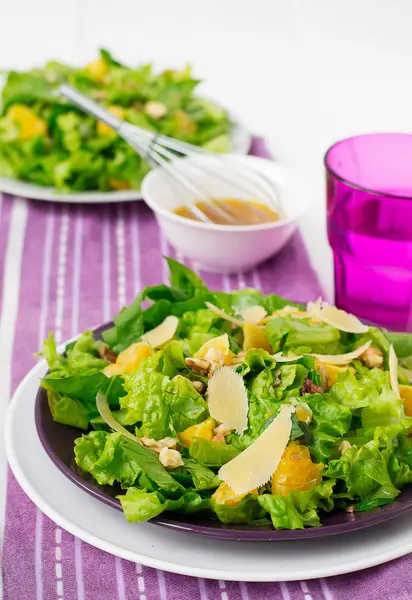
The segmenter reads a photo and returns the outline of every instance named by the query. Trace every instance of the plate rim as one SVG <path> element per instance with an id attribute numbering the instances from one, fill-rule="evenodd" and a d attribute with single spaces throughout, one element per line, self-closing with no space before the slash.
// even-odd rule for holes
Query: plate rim
<path id="1" fill-rule="evenodd" d="M 25 394 L 27 390 L 36 385 L 38 377 L 47 369 L 44 360 L 30 370 L 19 384 L 14 393 L 7 412 L 5 427 L 5 446 L 9 464 L 19 484 L 27 495 L 44 514 L 68 532 L 93 546 L 119 557 L 151 567 L 157 568 L 178 574 L 231 581 L 275 582 L 286 581 L 294 581 L 339 575 L 358 571 L 381 564 L 400 557 L 412 551 L 412 536 L 407 541 L 394 549 L 384 550 L 380 549 L 376 555 L 368 554 L 362 561 L 356 560 L 332 568 L 324 566 L 316 569 L 311 568 L 304 570 L 299 566 L 299 573 L 290 571 L 283 571 L 274 578 L 272 572 L 250 573 L 244 570 L 240 571 L 228 570 L 217 571 L 213 569 L 186 565 L 178 563 L 172 563 L 123 548 L 119 545 L 108 541 L 73 523 L 62 514 L 60 509 L 53 506 L 51 502 L 40 493 L 26 478 L 13 444 L 13 432 L 14 416 L 19 406 L 19 398 Z M 38 440 L 45 457 L 55 471 L 59 473 L 57 467 L 52 463 Z M 299 544 L 303 541 L 297 540 L 293 544 Z M 280 544 L 292 542 L 277 542 Z M 212 543 L 219 543 L 216 539 Z"/>

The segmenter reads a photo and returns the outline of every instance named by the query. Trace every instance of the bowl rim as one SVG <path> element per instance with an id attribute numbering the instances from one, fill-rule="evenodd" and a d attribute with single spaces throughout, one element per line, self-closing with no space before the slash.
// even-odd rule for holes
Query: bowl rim
<path id="1" fill-rule="evenodd" d="M 302 205 L 296 216 L 271 222 L 251 225 L 224 225 L 197 221 L 178 215 L 159 205 L 147 191 L 147 187 L 153 178 L 156 178 L 162 167 L 157 167 L 151 170 L 144 178 L 141 185 L 141 193 L 145 202 L 153 211 L 157 217 L 158 215 L 177 224 L 199 230 L 229 233 L 250 232 L 257 232 L 285 227 L 299 220 L 309 207 L 309 194 L 305 189 L 305 182 L 295 170 L 276 163 L 272 160 L 267 158 L 250 155 L 245 155 L 227 154 L 220 157 L 224 160 L 244 162 L 250 160 L 256 163 L 265 163 L 272 166 L 277 170 L 286 173 L 292 174 L 295 181 L 302 190 Z M 188 160 L 204 157 L 203 155 L 196 155 L 193 157 L 183 159 Z"/>

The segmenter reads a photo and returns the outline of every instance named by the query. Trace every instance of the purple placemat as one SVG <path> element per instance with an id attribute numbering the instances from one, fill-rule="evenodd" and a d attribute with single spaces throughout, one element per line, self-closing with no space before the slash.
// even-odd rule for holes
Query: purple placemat
<path id="1" fill-rule="evenodd" d="M 54 330 L 58 339 L 63 340 L 91 326 L 108 320 L 144 286 L 158 283 L 167 277 L 162 255 L 177 256 L 160 235 L 152 213 L 143 203 L 85 206 L 20 201 L 4 196 L 1 206 L 0 229 L 0 298 L 7 249 L 13 236 L 20 233 L 23 239 L 18 291 L 17 317 L 12 356 L 12 391 L 34 363 L 33 354 L 49 330 Z M 21 490 L 13 476 L 9 472 L 3 554 L 4 600 L 176 600 L 181 598 L 207 600 L 369 600 L 391 600 L 412 598 L 408 591 L 411 559 L 406 557 L 377 568 L 351 575 L 306 582 L 256 584 L 210 581 L 166 573 L 116 558 L 81 541 L 58 527 L 38 510 Z M 246 286 L 258 287 L 266 294 L 273 291 L 298 301 L 306 301 L 317 297 L 321 292 L 317 278 L 310 264 L 300 234 L 296 234 L 287 247 L 273 259 L 248 274 L 226 277 L 200 273 L 211 288 L 228 290 Z M 262 140 L 254 140 L 253 154 L 267 155 Z M 20 228 L 15 225 L 20 218 Z"/>

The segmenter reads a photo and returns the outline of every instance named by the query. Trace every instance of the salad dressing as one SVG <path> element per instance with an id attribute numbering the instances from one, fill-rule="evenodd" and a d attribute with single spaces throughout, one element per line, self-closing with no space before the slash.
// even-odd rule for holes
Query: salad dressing
<path id="1" fill-rule="evenodd" d="M 221 212 L 214 211 L 212 207 L 206 202 L 202 201 L 198 201 L 194 203 L 196 207 L 210 219 L 214 223 L 220 225 L 249 225 L 260 224 L 264 222 L 274 222 L 279 220 L 279 215 L 270 207 L 260 202 L 254 201 L 246 201 L 234 198 L 217 198 L 210 201 L 229 215 L 226 219 Z M 188 206 L 183 205 L 172 211 L 177 215 L 194 220 L 199 221 L 198 217 L 192 212 Z"/>

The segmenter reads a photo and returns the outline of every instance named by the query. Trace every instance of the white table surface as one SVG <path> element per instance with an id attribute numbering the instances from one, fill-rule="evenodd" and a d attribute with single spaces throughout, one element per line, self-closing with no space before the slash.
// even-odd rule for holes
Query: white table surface
<path id="1" fill-rule="evenodd" d="M 232 0 L 158 0 L 153 2 L 94 0 L 14 0 L 0 3 L 0 68 L 25 68 L 52 58 L 78 63 L 92 59 L 98 45 L 109 48 L 123 60 L 131 62 L 155 61 L 159 66 L 179 66 L 189 62 L 194 65 L 196 74 L 205 79 L 204 92 L 218 99 L 237 113 L 252 131 L 265 136 L 278 160 L 294 167 L 307 179 L 312 205 L 302 222 L 302 229 L 313 264 L 319 275 L 327 297 L 332 296 L 332 265 L 325 230 L 323 155 L 328 146 L 339 138 L 367 131 L 412 131 L 412 38 L 410 31 L 412 4 L 409 0 L 257 0 L 251 2 Z M 0 410 L 4 414 L 8 398 L 2 398 Z M 5 507 L 0 506 L 0 520 Z"/>

